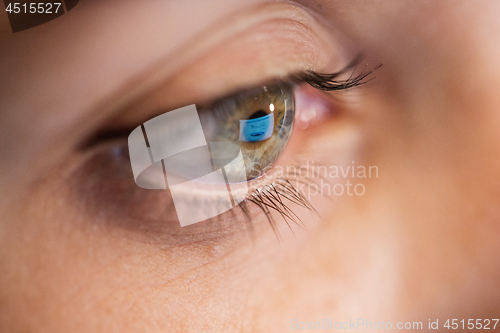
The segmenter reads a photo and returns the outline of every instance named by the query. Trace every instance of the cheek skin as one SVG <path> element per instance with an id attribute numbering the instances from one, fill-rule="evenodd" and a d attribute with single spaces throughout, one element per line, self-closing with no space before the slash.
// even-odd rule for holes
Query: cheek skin
<path id="1" fill-rule="evenodd" d="M 187 331 L 211 330 L 216 331 L 246 330 L 257 324 L 255 320 L 276 295 L 262 293 L 268 288 L 281 285 L 282 271 L 287 256 L 299 243 L 281 222 L 282 244 L 278 243 L 271 229 L 260 214 L 254 221 L 255 233 L 253 242 L 243 230 L 209 240 L 173 246 L 164 240 L 138 236 L 137 232 L 119 228 L 112 224 L 100 224 L 86 218 L 84 213 L 75 209 L 66 183 L 50 177 L 32 191 L 28 199 L 11 208 L 5 215 L 4 226 L 9 232 L 9 237 L 1 240 L 10 251 L 8 256 L 4 256 L 2 265 L 10 274 L 0 276 L 1 289 L 0 298 L 8 300 L 9 307 L 2 309 L 2 324 L 17 331 L 66 332 L 99 332 L 176 331 L 180 329 Z M 303 239 L 307 233 L 295 227 L 296 236 Z M 300 217 L 308 223 L 310 212 Z"/>

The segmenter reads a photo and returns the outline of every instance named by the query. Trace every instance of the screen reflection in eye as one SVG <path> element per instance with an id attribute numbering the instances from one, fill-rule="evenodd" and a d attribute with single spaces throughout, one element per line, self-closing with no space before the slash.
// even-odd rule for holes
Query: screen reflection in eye
<path id="1" fill-rule="evenodd" d="M 205 108 L 200 109 L 200 118 L 209 142 L 229 142 L 238 146 L 241 150 L 245 166 L 247 181 L 262 176 L 279 157 L 285 148 L 291 136 L 295 117 L 295 109 L 293 88 L 289 83 L 283 82 L 259 87 L 225 98 Z"/>
<path id="2" fill-rule="evenodd" d="M 266 114 L 264 111 L 260 110 L 254 113 L 248 120 L 240 120 L 240 134 L 239 141 L 246 142 L 253 142 L 266 140 L 271 137 L 273 132 L 274 122 L 274 114 Z M 273 107 L 273 104 L 269 105 Z"/>

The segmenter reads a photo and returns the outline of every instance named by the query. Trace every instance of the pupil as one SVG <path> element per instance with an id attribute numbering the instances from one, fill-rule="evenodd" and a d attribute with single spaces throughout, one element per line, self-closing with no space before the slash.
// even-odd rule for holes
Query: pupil
<path id="1" fill-rule="evenodd" d="M 262 117 L 267 115 L 267 113 L 262 110 L 259 110 L 255 112 L 247 119 L 251 120 L 249 119 L 254 119 Z"/>

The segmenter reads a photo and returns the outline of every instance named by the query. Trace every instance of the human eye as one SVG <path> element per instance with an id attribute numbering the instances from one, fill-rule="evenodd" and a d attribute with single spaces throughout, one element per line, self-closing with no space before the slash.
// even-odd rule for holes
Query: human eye
<path id="1" fill-rule="evenodd" d="M 303 192 L 309 181 L 284 170 L 288 166 L 300 167 L 310 162 L 325 163 L 324 156 L 330 156 L 339 161 L 346 154 L 332 151 L 335 141 L 344 146 L 351 138 L 330 137 L 347 131 L 326 130 L 343 124 L 338 115 L 349 109 L 339 99 L 343 98 L 337 91 L 353 88 L 369 80 L 367 76 L 374 64 L 367 65 L 356 56 L 359 52 L 345 52 L 316 20 L 294 5 L 270 4 L 242 13 L 233 15 L 221 25 L 194 39 L 198 44 L 188 42 L 181 50 L 134 74 L 106 98 L 88 104 L 86 114 L 94 114 L 82 122 L 78 141 L 70 145 L 75 148 L 63 179 L 71 190 L 66 197 L 72 202 L 67 205 L 91 224 L 117 231 L 123 231 L 132 237 L 139 237 L 146 241 L 161 240 L 160 244 L 179 244 L 208 240 L 263 226 L 278 236 L 280 227 L 303 226 L 298 216 L 317 208 L 317 198 L 311 198 Z M 182 228 L 169 189 L 158 191 L 141 188 L 135 182 L 127 138 L 133 130 L 156 117 L 194 103 L 200 120 L 205 123 L 205 142 L 229 142 L 241 149 L 245 167 L 245 182 L 227 181 L 209 194 L 199 188 L 183 193 L 182 200 L 187 209 L 202 212 L 220 204 L 220 196 L 228 196 L 228 187 L 244 188 L 230 200 L 232 209 Z M 268 116 L 270 111 L 274 113 L 272 137 L 255 141 L 240 140 L 240 123 Z M 168 173 L 190 181 L 196 174 L 183 167 Z M 256 96 L 260 104 L 252 105 L 250 100 Z M 234 128 L 228 131 L 227 122 L 233 122 Z M 272 103 L 275 110 L 269 111 Z"/>
<path id="2" fill-rule="evenodd" d="M 219 215 L 244 201 L 248 193 L 247 182 L 263 175 L 282 152 L 291 134 L 295 110 L 292 87 L 288 83 L 281 82 L 239 92 L 223 98 L 197 110 L 195 104 L 164 113 L 149 120 L 134 129 L 128 138 L 129 153 L 135 181 L 141 188 L 169 190 L 177 217 L 181 226 L 191 225 Z"/>
<path id="3" fill-rule="evenodd" d="M 127 142 L 125 134 L 130 133 L 130 126 L 107 133 L 101 133 L 86 148 L 101 147 L 82 169 L 84 173 L 75 178 L 97 186 L 90 188 L 84 184 L 85 193 L 94 192 L 95 197 L 104 198 L 109 212 L 110 208 L 121 222 L 145 230 L 160 229 L 169 235 L 196 235 L 202 238 L 204 234 L 227 229 L 228 220 L 244 221 L 251 232 L 254 217 L 263 214 L 279 240 L 280 236 L 277 219 L 272 216 L 275 211 L 288 226 L 292 223 L 303 226 L 293 206 L 314 210 L 314 206 L 291 180 L 295 175 L 278 171 L 280 158 L 293 134 L 296 121 L 299 125 L 297 131 L 305 130 L 310 124 L 327 119 L 332 105 L 330 92 L 354 88 L 368 81 L 370 70 L 358 70 L 356 66 L 360 60 L 356 58 L 338 72 L 327 74 L 310 71 L 294 72 L 282 78 L 274 79 L 246 88 L 240 88 L 221 97 L 198 103 L 195 111 L 202 127 L 205 144 L 157 161 L 160 168 L 152 169 L 153 173 L 141 178 L 133 172 L 134 160 L 129 137 Z M 154 117 L 137 126 L 134 131 L 144 136 L 145 144 L 150 151 L 159 138 L 164 143 L 170 141 L 163 133 L 171 131 L 170 138 L 187 138 L 174 129 L 181 125 L 178 116 L 162 122 L 155 119 L 177 112 L 182 118 L 184 107 Z M 225 170 L 223 176 L 216 184 L 199 181 L 204 176 L 219 169 Z M 232 170 L 223 167 L 239 157 L 242 163 L 231 164 Z M 101 202 L 95 202 L 93 208 L 97 211 L 104 208 Z M 251 123 L 258 124 L 252 129 L 246 127 Z M 301 164 L 301 160 L 295 159 L 294 163 Z M 166 191 L 154 191 L 150 189 L 163 189 Z M 179 225 L 188 225 L 180 230 Z M 186 215 L 191 223 L 186 222 Z"/>

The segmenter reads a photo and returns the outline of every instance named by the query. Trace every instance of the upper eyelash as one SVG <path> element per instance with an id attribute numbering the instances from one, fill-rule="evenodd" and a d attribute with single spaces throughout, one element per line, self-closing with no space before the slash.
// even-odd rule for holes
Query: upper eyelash
<path id="1" fill-rule="evenodd" d="M 358 56 L 341 70 L 333 73 L 320 73 L 310 70 L 300 73 L 290 75 L 290 80 L 296 83 L 300 83 L 304 82 L 317 89 L 325 91 L 336 91 L 348 89 L 362 85 L 374 79 L 374 77 L 367 80 L 365 79 L 376 70 L 382 66 L 381 63 L 370 70 L 366 71 L 368 64 L 357 74 L 355 75 L 362 58 L 362 56 Z M 351 69 L 352 69 L 351 75 L 346 80 L 335 80 L 346 73 Z"/>

